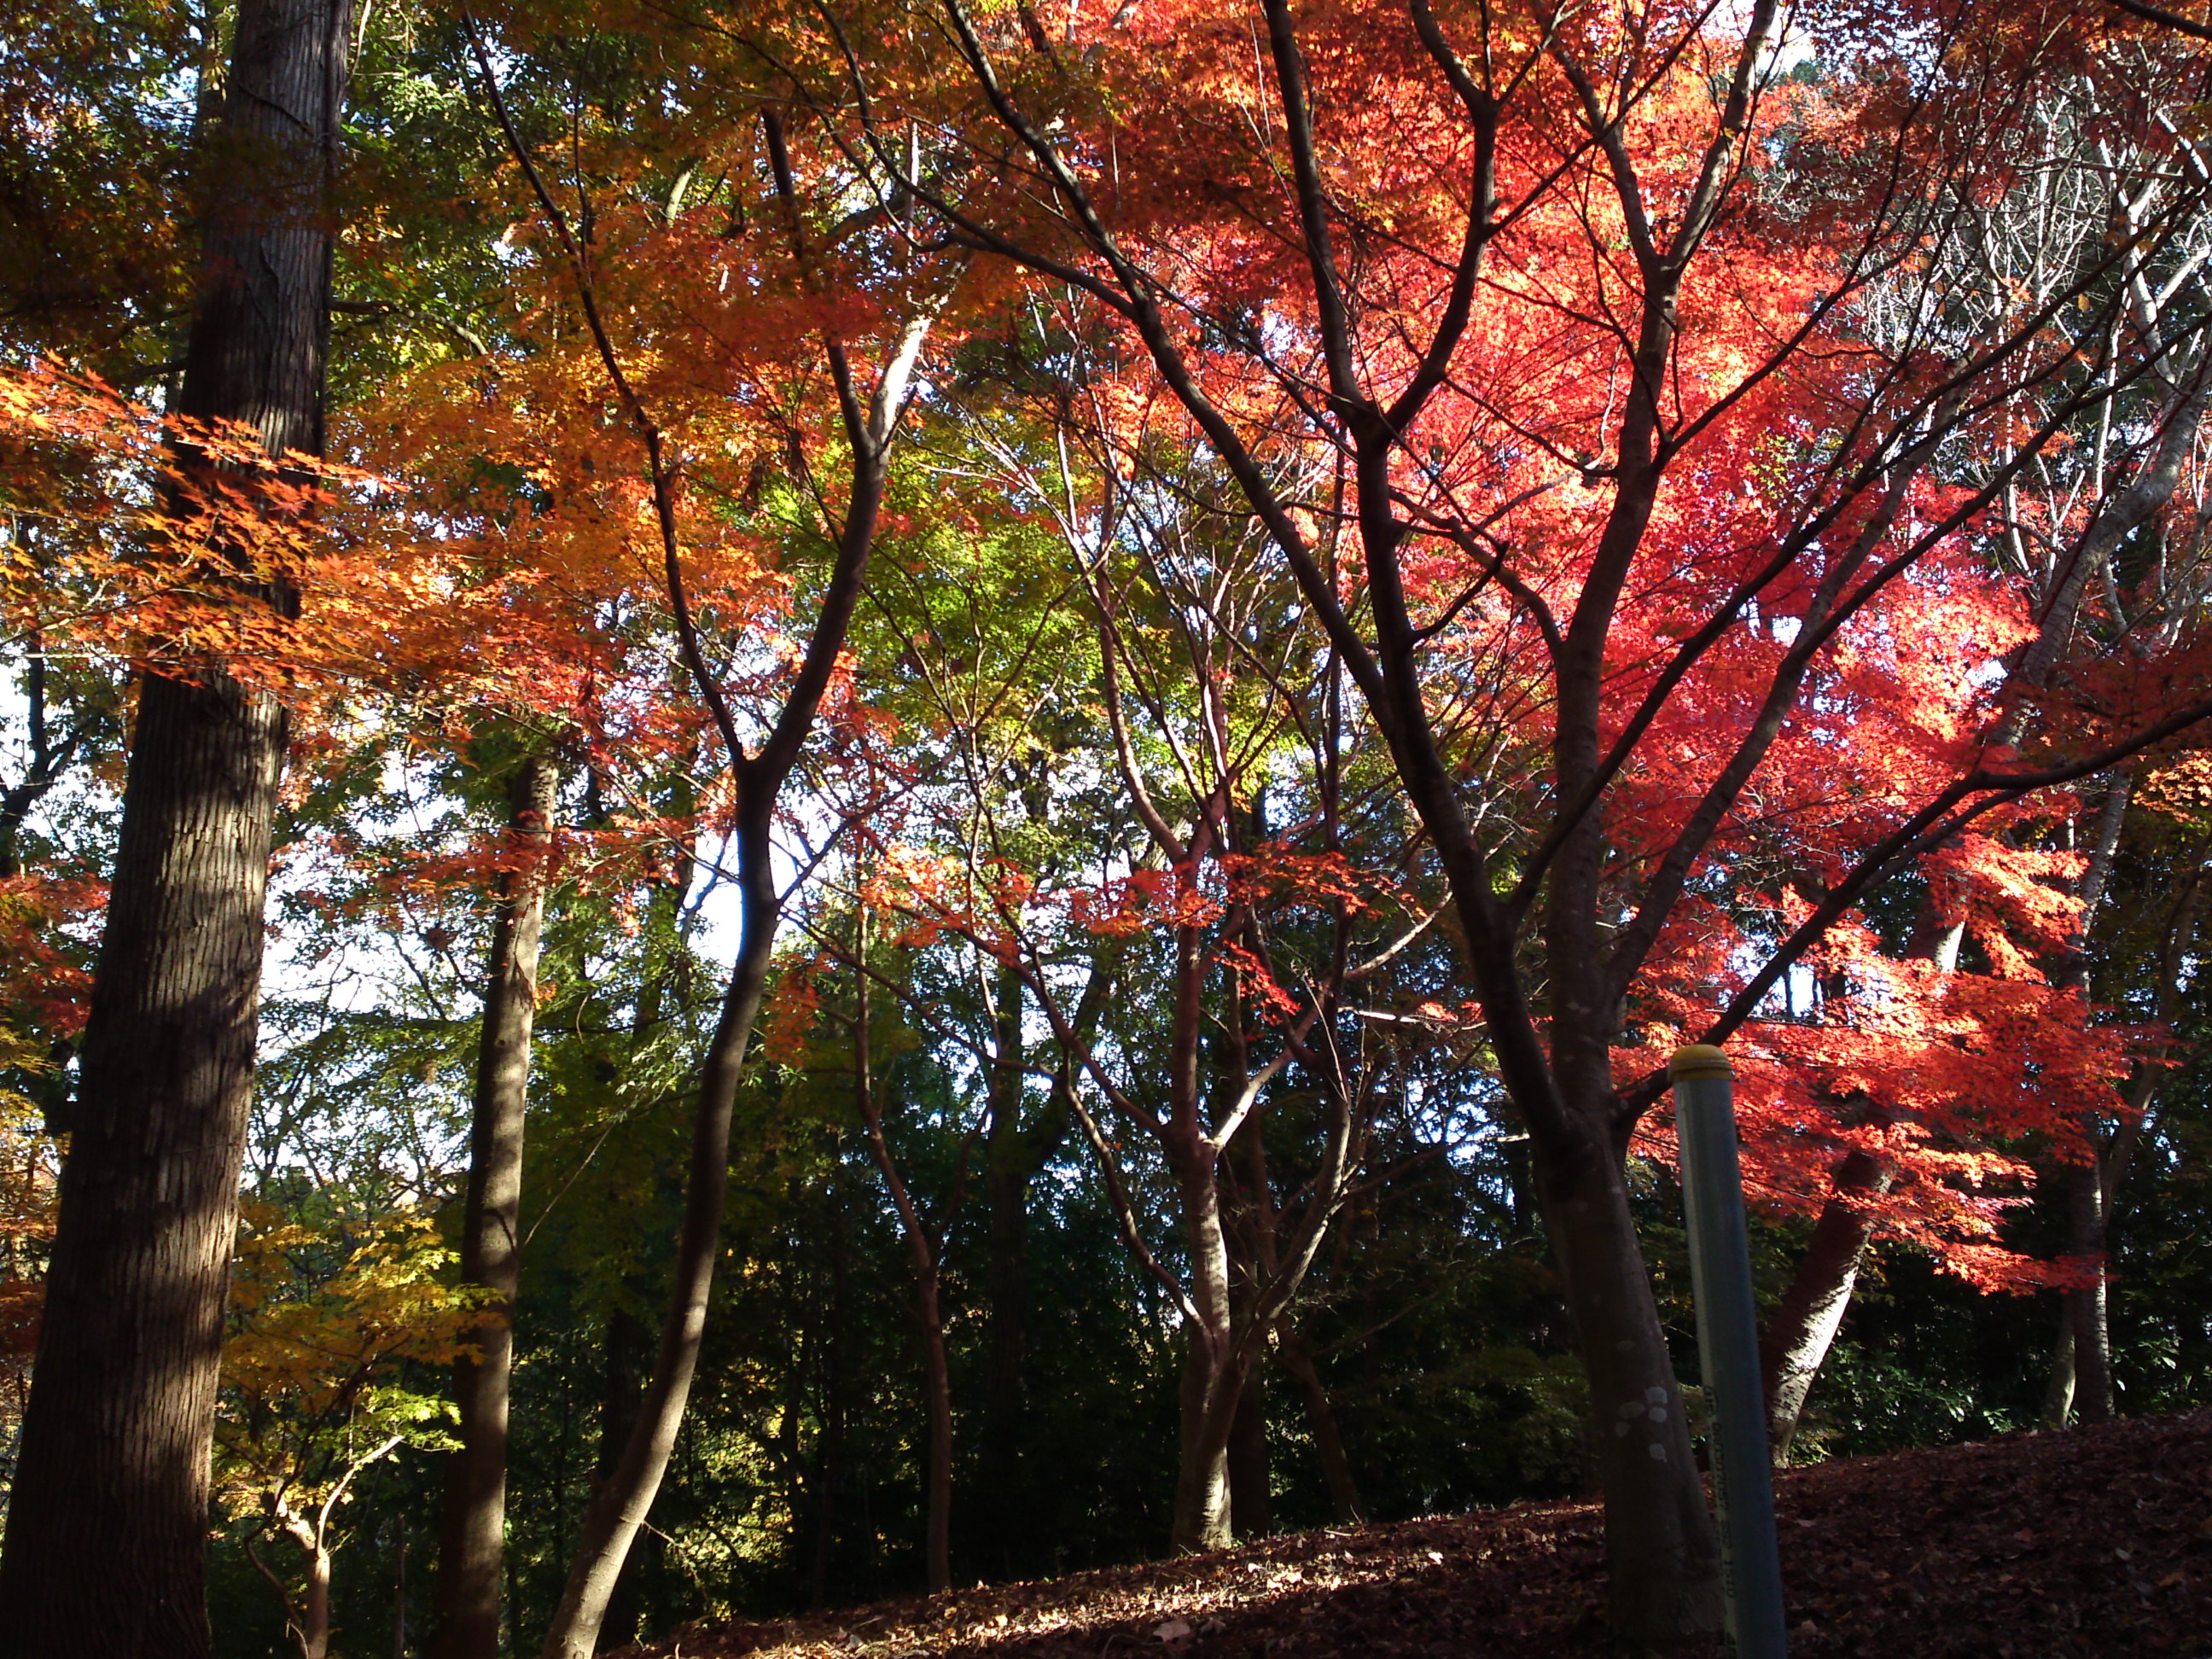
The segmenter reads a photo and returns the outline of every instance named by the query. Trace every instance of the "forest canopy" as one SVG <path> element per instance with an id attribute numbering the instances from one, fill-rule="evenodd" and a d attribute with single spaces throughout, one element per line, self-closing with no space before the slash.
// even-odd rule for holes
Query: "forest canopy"
<path id="1" fill-rule="evenodd" d="M 1686 1042 L 1732 1057 L 1774 1459 L 1795 1463 L 2203 1405 L 2212 1364 L 2203 890 L 2212 866 L 2212 167 L 2206 27 L 2151 5 L 1353 0 L 416 5 L 54 2 L 9 8 L 0 35 L 0 1656 L 395 1654 L 577 1659 L 679 1626 L 1216 1549 L 1282 1528 L 1599 1495 L 1612 1632 L 1630 1650 L 1715 1635 L 1722 1601 L 1667 1061 Z"/>

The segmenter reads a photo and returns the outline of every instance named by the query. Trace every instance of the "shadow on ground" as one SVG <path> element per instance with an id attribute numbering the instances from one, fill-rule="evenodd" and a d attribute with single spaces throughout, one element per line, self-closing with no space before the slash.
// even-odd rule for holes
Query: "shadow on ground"
<path id="1" fill-rule="evenodd" d="M 1778 1495 L 1793 1659 L 2212 1659 L 2212 1412 L 1830 1464 L 1782 1475 Z M 1278 1538 L 1230 1552 L 1031 1583 L 994 1586 L 767 1624 L 691 1627 L 670 1641 L 631 1651 L 640 1659 L 1070 1659 L 1110 1655 L 1177 1659 L 1560 1659 L 1606 1654 L 1600 1516 L 1593 1505 L 1549 1504 Z"/>

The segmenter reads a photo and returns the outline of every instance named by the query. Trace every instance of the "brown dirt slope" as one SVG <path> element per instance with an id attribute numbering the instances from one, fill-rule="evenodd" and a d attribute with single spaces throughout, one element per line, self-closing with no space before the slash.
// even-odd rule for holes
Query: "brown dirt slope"
<path id="1" fill-rule="evenodd" d="M 2212 1412 L 1821 1465 L 1779 1478 L 1782 1548 L 1795 1657 L 2119 1659 L 2130 1655 L 2212 1659 Z M 694 1627 L 638 1659 L 1061 1659 L 1111 1655 L 1178 1659 L 1555 1659 L 1604 1653 L 1599 1515 L 1590 1504 L 1550 1504 L 1279 1538 L 1217 1554 L 858 1608 L 775 1624 Z"/>

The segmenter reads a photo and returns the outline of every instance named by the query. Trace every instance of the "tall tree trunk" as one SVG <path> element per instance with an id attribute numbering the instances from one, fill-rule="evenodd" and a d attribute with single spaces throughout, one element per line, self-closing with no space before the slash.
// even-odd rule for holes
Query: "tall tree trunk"
<path id="1" fill-rule="evenodd" d="M 2075 1328 L 2070 1309 L 2062 1302 L 2060 1330 L 2053 1346 L 2040 1421 L 2044 1429 L 2063 1430 L 2071 1419 L 2075 1386 L 2075 1373 L 2074 1356 Z"/>
<path id="2" fill-rule="evenodd" d="M 670 603 L 678 619 L 681 658 L 720 734 L 735 797 L 733 834 L 742 917 L 741 939 L 717 1026 L 702 1063 L 670 1307 L 637 1425 L 613 1476 L 594 1497 L 544 1650 L 546 1659 L 588 1659 L 623 1563 L 656 1497 L 684 1413 L 703 1336 L 728 1183 L 728 1142 L 732 1111 L 767 981 L 782 900 L 775 884 L 771 831 L 777 798 L 805 746 L 848 637 L 884 495 L 891 444 L 936 310 L 910 316 L 863 404 L 843 345 L 833 333 L 823 339 L 851 452 L 850 487 L 831 573 L 796 674 L 772 726 L 756 750 L 748 753 L 725 690 L 702 650 L 684 590 L 678 453 L 638 396 L 602 324 L 592 273 L 568 219 L 530 159 L 502 100 L 489 53 L 471 25 L 471 45 L 505 137 L 570 261 L 590 329 L 625 417 L 643 444 Z M 770 109 L 762 116 L 777 193 L 790 208 L 795 251 L 805 258 L 801 217 L 780 118 Z"/>
<path id="3" fill-rule="evenodd" d="M 1023 988 L 1018 969 L 1009 963 L 999 975 L 983 1165 L 988 1227 L 986 1354 L 981 1462 L 993 1569 L 1002 1575 L 1012 1574 L 1024 1542 L 1031 1507 L 1024 1455 L 1027 1414 L 1026 1342 L 1030 1279 L 1028 1194 L 1036 1170 L 1022 1117 L 1024 1097 L 1021 1024 Z"/>
<path id="4" fill-rule="evenodd" d="M 1028 1461 L 1028 1323 L 1031 1279 L 1028 1200 L 1032 1186 L 1069 1135 L 1079 1064 L 1073 1053 L 1062 1050 L 1049 1093 L 1033 1115 L 1025 1116 L 1025 1055 L 1022 1031 L 1025 988 L 1018 968 L 1010 967 L 999 981 L 991 1119 L 986 1135 L 984 1173 L 989 1229 L 988 1354 L 982 1443 L 983 1490 L 990 1496 L 985 1512 L 1000 1573 L 1014 1577 L 1036 1556 L 1036 1479 Z M 1095 940 L 1090 968 L 1070 1026 L 1079 1042 L 1087 1045 L 1094 1036 L 1115 983 L 1123 943 L 1111 935 Z"/>
<path id="5" fill-rule="evenodd" d="M 500 1645 L 513 1316 L 520 1270 L 520 1216 L 526 1111 L 545 884 L 542 861 L 555 811 L 558 772 L 550 757 L 526 758 L 510 781 L 510 848 L 521 862 L 501 877 L 489 955 L 471 1124 L 471 1159 L 461 1239 L 461 1279 L 491 1291 L 487 1320 L 469 1333 L 481 1357 L 457 1363 L 453 1375 L 460 1448 L 447 1460 L 439 1561 L 437 1626 L 431 1649 L 434 1659 L 495 1659 Z"/>
<path id="6" fill-rule="evenodd" d="M 546 1659 L 589 1659 L 631 1544 L 645 1523 L 674 1447 L 698 1360 L 717 1255 L 727 1184 L 730 1126 L 748 1048 L 763 998 L 781 908 L 770 861 L 769 816 L 774 791 L 743 806 L 736 835 L 744 916 L 742 938 L 718 1024 L 705 1056 L 694 1120 L 684 1209 L 677 1245 L 670 1304 L 648 1382 L 620 1461 L 588 1503 L 574 1559 L 543 1649 Z"/>
<path id="7" fill-rule="evenodd" d="M 1237 1539 L 1248 1541 L 1273 1531 L 1270 1455 L 1267 1436 L 1265 1369 L 1254 1363 L 1245 1368 L 1232 1425 L 1227 1455 L 1232 1526 Z"/>
<path id="8" fill-rule="evenodd" d="M 226 1288 L 254 1060 L 267 869 L 287 722 L 277 699 L 203 664 L 186 678 L 142 675 L 113 878 L 84 1042 L 41 1335 L 0 1564 L 0 1650 L 16 1659 L 198 1659 L 210 1646 L 204 1595 L 210 1451 Z M 328 200 L 346 68 L 348 0 L 243 0 L 221 123 L 221 194 L 210 204 L 179 412 L 251 423 L 270 452 L 319 453 L 331 250 Z M 292 604 L 240 574 L 244 603 Z M 188 472 L 206 464 L 188 449 L 179 458 Z"/>
<path id="9" fill-rule="evenodd" d="M 1243 1388 L 1231 1304 L 1229 1252 L 1220 1215 L 1215 1148 L 1204 1136 L 1171 1136 L 1167 1150 L 1180 1193 L 1192 1305 L 1198 1317 L 1185 1321 L 1185 1351 L 1182 1387 L 1182 1437 L 1171 1542 L 1177 1551 L 1197 1553 L 1225 1548 L 1233 1544 L 1227 1452 L 1236 1395 Z"/>
<path id="10" fill-rule="evenodd" d="M 830 1264 L 831 1285 L 820 1410 L 822 1424 L 811 1484 L 814 1535 L 811 1583 L 811 1604 L 817 1610 L 827 1605 L 836 1534 L 836 1497 L 842 1474 L 845 1415 L 844 1344 L 848 1285 L 842 1218 L 833 1184 L 830 1195 Z"/>
<path id="11" fill-rule="evenodd" d="M 2065 1176 L 2074 1250 L 2100 1262 L 2099 1273 L 2094 1283 L 2066 1292 L 2065 1304 L 2071 1329 L 2075 1413 L 2083 1423 L 2104 1423 L 2112 1419 L 2114 1402 L 2109 1333 L 2107 1280 L 2101 1267 L 2108 1243 L 2107 1215 L 2101 1190 L 2101 1171 L 2096 1164 L 2067 1166 Z"/>
<path id="12" fill-rule="evenodd" d="M 1308 1344 L 1287 1317 L 1279 1324 L 1277 1353 L 1285 1370 L 1298 1382 L 1304 1402 L 1310 1427 L 1331 1498 L 1335 1519 L 1341 1524 L 1360 1524 L 1367 1519 L 1364 1504 L 1326 1387 Z"/>
<path id="13" fill-rule="evenodd" d="M 929 1593 L 936 1595 L 950 1589 L 950 1532 L 953 1438 L 950 1381 L 938 1278 L 933 1273 L 920 1291 L 919 1300 L 923 1340 L 929 1430 L 925 1546 L 927 1582 Z"/>
<path id="14" fill-rule="evenodd" d="M 331 1631 L 331 1558 L 329 1550 L 318 1542 L 302 1540 L 301 1547 L 307 1558 L 307 1580 L 305 1601 L 296 1634 L 303 1659 L 327 1659 Z"/>
<path id="15" fill-rule="evenodd" d="M 1273 1202 L 1264 1144 L 1264 1118 L 1250 1115 L 1224 1150 L 1224 1160 L 1231 1176 L 1226 1206 L 1231 1260 L 1232 1330 L 1246 1332 L 1255 1317 L 1258 1297 L 1275 1279 L 1279 1263 L 1273 1227 Z M 1266 1368 L 1255 1355 L 1244 1365 L 1226 1451 L 1232 1529 L 1240 1540 L 1262 1536 L 1273 1528 L 1271 1471 L 1266 1424 Z M 1217 1067 L 1231 1095 L 1249 1074 L 1249 1051 L 1241 1036 L 1242 1000 L 1232 988 L 1229 1001 L 1229 1022 L 1240 1028 L 1216 1046 L 1229 1064 Z M 1233 1103 L 1224 1100 L 1216 1107 L 1224 1120 Z"/>
<path id="16" fill-rule="evenodd" d="M 2151 1111 L 2160 1079 L 2160 1067 L 2140 1068 L 2125 1113 L 2107 1135 L 2090 1127 L 2094 1156 L 2091 1165 L 2065 1167 L 2070 1255 L 2098 1261 L 2100 1276 L 2094 1285 L 2065 1292 L 2044 1410 L 2045 1425 L 2063 1429 L 2077 1407 L 2084 1422 L 2109 1421 L 2115 1410 L 2110 1338 L 2109 1255 L 2112 1218 L 2127 1172 Z M 2185 965 L 2193 945 L 2207 873 L 2201 865 L 2187 878 L 2166 919 L 2154 1017 L 2169 1028 L 2179 1015 Z M 2108 867 L 2112 851 L 2101 836 L 2097 857 Z M 2086 988 L 2087 951 L 2082 952 L 2081 977 Z M 2125 786 L 2114 790 L 2124 807 Z"/>
<path id="17" fill-rule="evenodd" d="M 592 1471 L 592 1491 L 595 1495 L 614 1479 L 637 1421 L 651 1333 L 644 1321 L 627 1307 L 619 1307 L 608 1317 L 603 1358 L 599 1439 Z M 617 1645 L 635 1638 L 641 1613 L 638 1582 L 641 1556 L 627 1559 L 609 1597 L 601 1627 Z"/>
<path id="18" fill-rule="evenodd" d="M 952 1445 L 951 1388 L 939 1290 L 941 1237 L 928 1228 L 898 1170 L 885 1136 L 872 1071 L 871 1011 L 864 915 L 855 939 L 856 1010 L 854 1019 L 854 1077 L 856 1100 L 872 1155 L 891 1197 L 912 1257 L 916 1285 L 915 1310 L 923 1362 L 927 1421 L 925 1476 L 925 1555 L 927 1589 L 933 1595 L 950 1589 L 950 1531 Z"/>

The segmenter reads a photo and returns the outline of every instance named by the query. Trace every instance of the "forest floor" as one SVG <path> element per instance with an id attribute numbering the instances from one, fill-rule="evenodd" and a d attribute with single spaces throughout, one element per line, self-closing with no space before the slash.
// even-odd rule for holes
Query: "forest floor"
<path id="1" fill-rule="evenodd" d="M 1778 1493 L 1793 1659 L 1846 1655 L 1882 1659 L 2154 1656 L 2212 1659 L 2212 1412 L 1822 1464 L 1779 1475 Z M 1036 1583 L 997 1585 L 762 1624 L 697 1626 L 635 1654 L 641 1659 L 1067 1659 L 1110 1655 L 1169 1659 L 1550 1659 L 1605 1654 L 1599 1512 L 1589 1504 L 1550 1504 L 1272 1538 L 1233 1550 Z"/>

